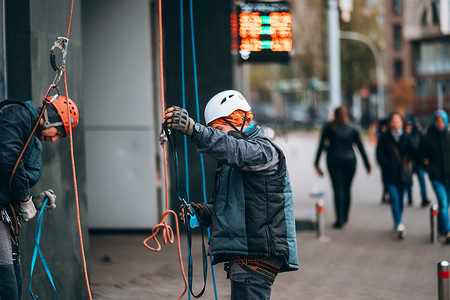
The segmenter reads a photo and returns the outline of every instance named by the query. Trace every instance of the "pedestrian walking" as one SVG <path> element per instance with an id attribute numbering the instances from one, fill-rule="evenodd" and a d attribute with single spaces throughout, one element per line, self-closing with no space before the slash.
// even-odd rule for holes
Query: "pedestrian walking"
<path id="1" fill-rule="evenodd" d="M 382 196 L 381 201 L 382 204 L 389 204 L 389 193 L 387 189 L 387 185 L 386 180 L 385 181 L 386 176 L 385 174 L 387 170 L 385 170 L 380 166 L 381 172 L 381 176 L 383 188 Z M 377 144 L 383 134 L 388 130 L 388 125 L 387 120 L 388 119 L 384 118 L 378 121 L 377 138 Z"/>
<path id="2" fill-rule="evenodd" d="M 389 128 L 380 138 L 376 150 L 376 154 L 377 160 L 381 168 L 385 173 L 385 180 L 390 197 L 390 202 L 394 225 L 394 229 L 401 240 L 406 237 L 406 228 L 402 222 L 402 218 L 404 203 L 403 197 L 404 197 L 405 186 L 411 184 L 412 176 L 412 165 L 411 161 L 414 156 L 414 148 L 408 135 L 404 133 L 404 121 L 402 115 L 397 112 L 392 112 L 388 119 Z"/>
<path id="3" fill-rule="evenodd" d="M 371 172 L 371 166 L 368 159 L 358 131 L 354 127 L 349 124 L 349 119 L 345 107 L 341 106 L 335 110 L 334 120 L 325 124 L 323 128 L 315 161 L 315 168 L 317 173 L 323 177 L 323 172 L 320 167 L 319 163 L 322 151 L 327 150 L 327 166 L 331 178 L 334 194 L 334 204 L 336 221 L 332 227 L 340 229 L 347 223 L 351 204 L 351 186 L 356 168 L 356 158 L 353 146 L 356 145 L 359 150 L 368 174 Z"/>
<path id="4" fill-rule="evenodd" d="M 421 144 L 421 153 L 424 165 L 427 171 L 437 198 L 439 208 L 438 213 L 438 223 L 439 231 L 445 236 L 447 244 L 450 244 L 449 202 L 450 192 L 450 135 L 448 132 L 448 116 L 446 112 L 442 110 L 437 110 L 433 116 L 433 123 L 428 127 L 427 132 Z"/>
<path id="5" fill-rule="evenodd" d="M 50 210 L 55 208 L 56 195 L 51 189 L 42 192 L 34 198 L 31 194 L 30 188 L 36 184 L 40 177 L 42 165 L 41 160 L 41 141 L 53 142 L 67 135 L 71 127 L 76 128 L 79 118 L 77 106 L 69 98 L 54 95 L 53 102 L 48 104 L 43 114 L 44 118 L 37 118 L 43 107 L 36 108 L 31 101 L 3 100 L 0 104 L 0 209 L 1 213 L 0 232 L 0 299 L 16 300 L 21 299 L 22 289 L 22 275 L 20 266 L 19 247 L 19 229 L 17 217 L 26 222 L 34 217 L 37 209 L 43 209 Z M 48 199 L 46 206 L 42 207 L 47 197 Z M 70 106 L 69 113 L 67 109 L 67 100 Z M 72 121 L 69 125 L 68 119 L 69 115 Z M 33 129 L 36 124 L 37 128 L 33 134 Z M 29 146 L 25 145 L 30 138 Z M 19 158 L 23 150 L 23 157 Z"/>
<path id="6" fill-rule="evenodd" d="M 215 190 L 214 194 L 208 203 L 190 202 L 203 225 L 211 226 L 210 249 L 214 264 L 225 262 L 228 277 L 231 281 L 231 299 L 270 299 L 271 287 L 278 272 L 298 270 L 298 262 L 292 192 L 284 154 L 280 148 L 262 134 L 259 126 L 250 123 L 252 119 L 251 108 L 240 92 L 229 90 L 219 93 L 209 100 L 205 108 L 205 127 L 189 118 L 187 110 L 173 106 L 165 111 L 165 118 L 170 127 L 187 135 L 196 146 L 199 152 L 209 155 L 218 161 Z M 179 217 L 184 220 L 183 211 Z"/>
<path id="7" fill-rule="evenodd" d="M 419 151 L 419 146 L 423 138 L 422 128 L 419 122 L 415 120 L 415 115 L 409 114 L 406 116 L 405 131 L 409 136 L 415 151 Z M 421 198 L 421 206 L 426 207 L 431 203 L 427 198 L 427 191 L 425 179 L 425 170 L 421 167 L 421 163 L 414 160 L 412 162 L 412 176 L 416 175 L 419 183 Z M 412 190 L 413 182 L 411 179 L 411 184 L 407 185 L 406 188 L 407 197 L 408 205 L 411 206 L 413 205 Z"/>

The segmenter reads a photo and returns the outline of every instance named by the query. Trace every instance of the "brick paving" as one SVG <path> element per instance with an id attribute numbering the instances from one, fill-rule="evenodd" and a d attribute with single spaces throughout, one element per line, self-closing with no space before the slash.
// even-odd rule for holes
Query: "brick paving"
<path id="1" fill-rule="evenodd" d="M 318 240 L 314 231 L 301 230 L 296 233 L 299 249 L 300 269 L 295 272 L 283 273 L 278 276 L 273 287 L 271 300 L 300 299 L 355 299 L 399 299 L 412 300 L 437 299 L 437 263 L 442 260 L 450 260 L 450 245 L 432 245 L 429 241 L 429 209 L 419 208 L 419 194 L 417 181 L 414 186 L 415 205 L 404 209 L 404 222 L 407 228 L 407 238 L 400 242 L 392 232 L 392 220 L 389 206 L 380 204 L 381 188 L 379 171 L 374 161 L 374 146 L 366 142 L 366 149 L 374 170 L 369 177 L 363 169 L 360 160 L 352 189 L 353 203 L 348 225 L 342 230 L 332 229 L 333 217 L 332 196 L 328 176 L 325 184 L 326 220 L 325 234 L 330 240 L 326 242 Z M 141 245 L 146 236 L 142 234 L 122 235 L 90 235 L 89 271 L 94 299 L 177 299 L 182 292 L 184 287 L 179 267 L 176 245 L 163 245 L 162 252 L 151 252 Z M 308 193 L 314 179 L 312 167 L 318 136 L 311 133 L 296 133 L 275 141 L 285 150 L 293 184 L 296 218 L 307 222 L 314 220 L 314 200 L 310 198 Z M 196 235 L 193 242 L 195 292 L 199 291 L 202 285 L 200 236 Z M 216 281 L 219 299 L 229 299 L 229 285 L 221 264 L 215 266 Z M 215 299 L 210 273 L 207 289 L 202 299 Z M 186 238 L 183 234 L 182 239 L 183 262 L 187 261 Z M 428 182 L 429 198 L 435 202 L 435 197 Z M 325 170 L 325 156 L 321 162 Z M 182 299 L 188 299 L 187 294 Z"/>

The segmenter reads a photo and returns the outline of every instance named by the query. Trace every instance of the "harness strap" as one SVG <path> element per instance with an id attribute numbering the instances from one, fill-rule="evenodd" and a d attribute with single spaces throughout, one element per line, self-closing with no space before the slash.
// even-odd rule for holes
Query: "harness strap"
<path id="1" fill-rule="evenodd" d="M 258 256 L 235 255 L 233 258 L 233 262 L 238 264 L 245 270 L 250 273 L 260 277 L 269 282 L 273 283 L 279 271 L 280 267 L 273 264 L 267 261 L 266 262 L 266 258 L 256 257 Z"/>

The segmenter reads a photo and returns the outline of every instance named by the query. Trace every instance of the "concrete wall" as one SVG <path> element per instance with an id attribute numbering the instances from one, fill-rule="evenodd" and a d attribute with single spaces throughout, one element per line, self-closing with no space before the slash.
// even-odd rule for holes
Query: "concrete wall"
<path id="1" fill-rule="evenodd" d="M 4 1 L 5 7 L 6 24 L 7 85 L 9 97 L 24 100 L 32 100 L 37 106 L 42 104 L 42 98 L 53 79 L 55 74 L 49 63 L 49 51 L 57 37 L 66 35 L 69 13 L 70 1 L 58 1 L 37 0 L 33 1 Z M 41 247 L 53 275 L 61 299 L 86 299 L 87 295 L 85 286 L 76 221 L 75 200 L 69 149 L 69 139 L 61 139 L 54 144 L 44 143 L 43 156 L 43 169 L 41 179 L 32 191 L 34 195 L 47 188 L 53 188 L 58 197 L 56 210 L 45 214 L 41 242 Z M 86 249 L 88 250 L 86 225 L 86 182 L 83 126 L 84 128 L 84 116 L 82 91 L 80 2 L 75 1 L 67 60 L 67 75 L 69 95 L 79 106 L 81 115 L 80 124 L 74 134 L 75 157 L 82 222 Z M 33 253 L 35 219 L 21 226 L 21 254 L 24 279 L 24 299 L 31 299 L 28 288 L 31 258 Z M 42 299 L 49 299 L 52 288 L 39 261 L 33 279 L 35 292 Z M 64 94 L 63 82 L 61 93 Z"/>
<path id="2" fill-rule="evenodd" d="M 157 164 L 160 148 L 158 141 L 161 112 L 155 110 L 154 102 L 158 103 L 160 98 L 154 98 L 153 52 L 158 47 L 152 44 L 151 38 L 154 33 L 152 25 L 151 6 L 148 0 L 113 1 L 105 0 L 83 1 L 83 81 L 85 100 L 86 149 L 87 167 L 87 191 L 89 199 L 89 228 L 94 229 L 149 229 L 158 223 L 158 197 Z"/>

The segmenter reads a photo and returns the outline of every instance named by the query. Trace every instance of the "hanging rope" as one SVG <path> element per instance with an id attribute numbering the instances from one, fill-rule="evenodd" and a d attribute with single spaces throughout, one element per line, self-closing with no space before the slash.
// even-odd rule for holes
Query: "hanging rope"
<path id="1" fill-rule="evenodd" d="M 160 223 L 153 227 L 152 231 L 152 235 L 147 238 L 143 241 L 144 246 L 150 250 L 155 251 L 161 251 L 161 246 L 156 236 L 162 228 L 162 231 L 164 244 L 173 243 L 174 237 L 172 228 L 167 224 L 166 219 L 169 214 L 173 214 L 174 216 L 177 236 L 177 245 L 180 267 L 185 286 L 184 290 L 178 299 L 180 300 L 188 290 L 188 282 L 186 277 L 182 260 L 181 246 L 179 228 L 177 215 L 173 210 L 169 210 L 168 170 L 167 155 L 166 147 L 165 143 L 162 143 L 163 150 L 164 166 L 165 200 L 165 207 L 166 209 L 162 216 L 162 219 Z M 166 116 L 164 114 L 166 106 L 165 102 L 164 83 L 163 58 L 163 43 L 162 20 L 162 0 L 158 0 L 159 40 L 159 57 L 160 79 L 160 84 L 162 119 Z M 158 248 L 154 248 L 148 245 L 148 241 L 152 240 L 153 238 Z"/>
<path id="2" fill-rule="evenodd" d="M 72 173 L 76 206 L 77 225 L 83 265 L 84 275 L 89 299 L 92 299 L 92 296 L 89 281 L 87 269 L 87 265 L 85 255 L 81 224 L 80 209 L 77 183 L 75 163 L 74 154 L 73 137 L 72 132 L 72 126 L 69 126 L 70 153 L 71 161 Z M 71 1 L 68 24 L 66 34 L 66 38 L 69 39 L 70 33 L 73 10 L 74 0 Z M 69 94 L 66 75 L 66 69 L 64 68 L 63 74 L 64 82 L 65 94 L 67 98 L 69 98 Z M 69 124 L 71 124 L 70 115 L 68 112 L 67 116 Z M 69 111 L 69 101 L 67 101 L 67 111 Z"/>
<path id="3" fill-rule="evenodd" d="M 191 40 L 193 60 L 194 83 L 195 91 L 196 113 L 197 118 L 197 122 L 200 122 L 200 112 L 199 105 L 197 72 L 196 53 L 194 30 L 193 4 L 193 0 L 190 0 L 190 18 Z M 207 202 L 206 189 L 205 170 L 204 163 L 203 154 L 199 153 L 200 159 L 202 178 L 202 182 L 203 200 L 205 204 Z M 216 300 L 218 299 L 216 282 L 214 266 L 212 264 L 212 259 L 213 261 L 212 255 L 210 258 L 212 275 L 214 288 L 215 298 Z M 210 239 L 210 229 L 208 226 L 207 230 L 208 242 Z"/>

